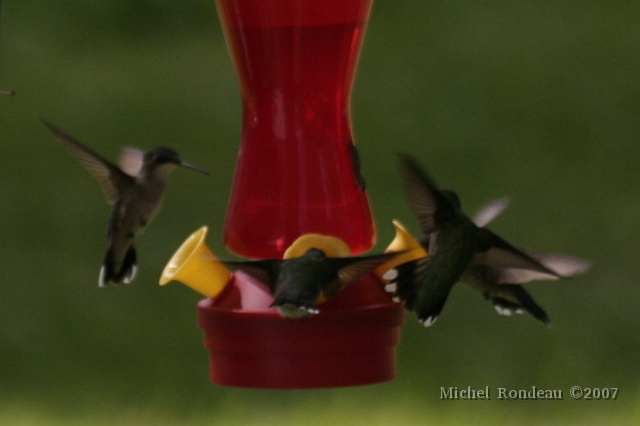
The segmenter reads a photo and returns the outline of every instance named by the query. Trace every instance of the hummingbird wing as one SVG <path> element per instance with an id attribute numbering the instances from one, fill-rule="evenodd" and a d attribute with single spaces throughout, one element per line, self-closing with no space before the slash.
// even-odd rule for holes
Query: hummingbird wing
<path id="1" fill-rule="evenodd" d="M 329 260 L 337 266 L 338 266 L 338 279 L 343 287 L 363 277 L 385 262 L 392 259 L 397 256 L 401 252 L 391 252 L 387 253 L 377 254 L 371 256 L 351 257 L 347 257 L 343 258 L 339 257 L 334 257 Z"/>
<path id="2" fill-rule="evenodd" d="M 478 228 L 478 246 L 477 251 L 472 260 L 472 263 L 486 265 L 495 268 L 527 269 L 552 275 L 559 276 L 559 274 L 531 256 L 524 251 L 517 248 L 506 241 L 496 234 L 485 228 Z"/>
<path id="3" fill-rule="evenodd" d="M 280 268 L 281 260 L 275 259 L 264 259 L 266 260 L 244 261 L 223 261 L 224 265 L 236 270 L 240 270 L 260 282 L 268 286 L 272 293 L 275 292 L 275 288 Z"/>
<path id="4" fill-rule="evenodd" d="M 441 228 L 448 218 L 452 217 L 455 213 L 455 207 L 451 203 L 437 188 L 433 182 L 412 157 L 405 155 L 401 155 L 401 171 L 403 178 L 405 195 L 408 201 L 409 206 L 417 217 L 422 231 L 425 235 L 429 235 Z"/>
<path id="5" fill-rule="evenodd" d="M 502 213 L 506 207 L 508 207 L 510 200 L 507 196 L 499 199 L 493 200 L 481 207 L 475 215 L 472 220 L 476 226 L 480 228 L 486 226 Z"/>
<path id="6" fill-rule="evenodd" d="M 483 291 L 487 288 L 497 288 L 498 285 L 512 285 L 520 284 L 532 281 L 555 280 L 562 278 L 557 275 L 527 269 L 507 268 L 496 268 L 478 264 L 472 264 L 467 267 L 460 281 L 479 291 Z"/>
<path id="7" fill-rule="evenodd" d="M 134 179 L 122 171 L 116 166 L 102 157 L 98 154 L 47 122 L 43 120 L 43 124 L 48 128 L 53 135 L 63 143 L 65 147 L 93 177 L 97 179 L 106 197 L 109 204 L 114 204 L 122 190 L 134 184 Z"/>
<path id="8" fill-rule="evenodd" d="M 591 263 L 586 260 L 568 255 L 521 250 L 527 255 L 540 263 L 547 268 L 554 272 L 553 274 L 527 269 L 501 268 L 492 270 L 495 284 L 514 284 L 537 280 L 554 280 L 561 277 L 565 278 L 586 272 L 590 267 Z M 485 226 L 495 219 L 508 206 L 510 201 L 508 197 L 493 200 L 482 207 L 473 218 L 473 222 L 480 228 Z"/>
<path id="9" fill-rule="evenodd" d="M 489 268 L 491 271 L 491 281 L 496 284 L 502 284 L 506 285 L 526 283 L 532 281 L 549 281 L 561 278 L 557 275 L 527 269 L 505 268 Z M 472 265 L 476 267 L 480 265 Z"/>
<path id="10" fill-rule="evenodd" d="M 142 169 L 144 156 L 144 152 L 136 148 L 131 147 L 127 147 L 122 149 L 119 161 L 120 169 L 125 173 L 133 177 L 137 177 Z"/>
<path id="11" fill-rule="evenodd" d="M 590 267 L 590 262 L 586 260 L 568 255 L 551 253 L 525 251 L 525 253 L 545 266 L 555 272 L 555 274 L 528 269 L 508 268 L 497 268 L 484 265 L 474 264 L 470 265 L 465 272 L 463 281 L 468 281 L 479 280 L 491 285 L 498 284 L 504 285 L 519 284 L 534 281 L 548 281 L 571 277 L 586 272 Z"/>
<path id="12" fill-rule="evenodd" d="M 524 251 L 528 255 L 539 262 L 546 267 L 556 273 L 554 274 L 527 269 L 507 268 L 493 268 L 477 265 L 471 265 L 470 268 L 482 267 L 488 269 L 487 276 L 491 283 L 506 285 L 515 284 L 519 284 L 531 281 L 543 281 L 556 280 L 560 278 L 568 278 L 586 272 L 590 267 L 590 262 L 581 258 L 560 254 Z"/>
<path id="13" fill-rule="evenodd" d="M 566 278 L 587 272 L 590 268 L 591 264 L 588 260 L 568 255 L 563 254 L 539 252 L 526 251 L 530 256 L 538 261 L 548 268 L 555 272 L 561 277 Z"/>
<path id="14" fill-rule="evenodd" d="M 360 279 L 372 271 L 378 266 L 396 256 L 401 252 L 390 252 L 385 254 L 359 257 L 336 257 L 326 258 L 326 261 L 330 268 L 336 271 L 335 279 L 332 279 L 322 285 L 321 291 L 327 299 L 333 297 L 349 284 Z"/>

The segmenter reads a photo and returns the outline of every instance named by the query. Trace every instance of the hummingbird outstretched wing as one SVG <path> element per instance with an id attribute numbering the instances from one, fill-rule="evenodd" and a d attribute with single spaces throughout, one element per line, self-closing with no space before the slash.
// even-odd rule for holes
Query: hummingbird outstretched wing
<path id="1" fill-rule="evenodd" d="M 422 231 L 424 235 L 429 235 L 439 230 L 443 224 L 449 218 L 455 215 L 455 206 L 443 194 L 412 157 L 405 155 L 400 155 L 401 171 L 404 182 L 404 189 L 406 198 L 411 209 L 417 217 Z"/>
<path id="2" fill-rule="evenodd" d="M 475 215 L 472 220 L 477 227 L 481 228 L 487 225 L 500 215 L 509 204 L 511 200 L 507 197 L 493 200 L 481 207 Z"/>
<path id="3" fill-rule="evenodd" d="M 540 252 L 535 252 L 527 250 L 526 252 L 528 255 L 556 273 L 561 278 L 567 278 L 587 272 L 590 268 L 591 264 L 588 260 L 564 254 Z M 533 278 L 537 280 L 550 279 L 540 276 Z"/>
<path id="4" fill-rule="evenodd" d="M 568 278 L 586 272 L 590 267 L 590 262 L 583 259 L 571 256 L 560 254 L 547 253 L 526 251 L 525 253 L 546 267 L 552 270 L 554 274 L 536 270 L 517 268 L 497 268 L 474 264 L 469 266 L 467 272 L 473 275 L 482 274 L 479 278 L 493 284 L 504 285 L 510 285 L 526 283 L 532 281 L 548 281 L 557 280 L 561 278 Z"/>
<path id="5" fill-rule="evenodd" d="M 260 282 L 268 286 L 272 293 L 275 292 L 275 288 L 277 281 L 280 268 L 281 260 L 275 259 L 267 259 L 263 260 L 231 261 L 223 261 L 222 264 L 235 270 L 240 270 Z"/>
<path id="6" fill-rule="evenodd" d="M 384 254 L 356 257 L 335 257 L 330 259 L 331 263 L 338 268 L 337 273 L 338 279 L 328 288 L 324 289 L 324 293 L 329 297 L 333 297 L 341 290 L 349 284 L 360 279 L 372 271 L 383 263 L 397 256 L 401 252 L 382 253 Z"/>
<path id="7" fill-rule="evenodd" d="M 42 120 L 43 124 L 48 128 L 53 135 L 63 143 L 65 147 L 93 177 L 97 179 L 104 193 L 109 204 L 114 204 L 118 198 L 120 191 L 134 184 L 134 178 L 125 173 L 116 166 L 93 151 L 46 121 Z"/>
<path id="8" fill-rule="evenodd" d="M 531 270 L 532 269 L 502 268 L 493 268 L 482 265 L 470 265 L 469 270 L 478 267 L 488 269 L 490 277 L 490 282 L 496 284 L 505 285 L 520 284 L 532 281 L 551 281 L 560 279 L 560 276 L 543 272 Z"/>
<path id="9" fill-rule="evenodd" d="M 499 268 L 491 268 L 492 272 L 492 281 L 498 284 L 517 284 L 537 280 L 555 280 L 559 278 L 565 278 L 586 272 L 590 267 L 591 263 L 587 260 L 572 256 L 561 254 L 540 252 L 536 252 L 528 250 L 520 250 L 556 274 L 551 274 L 546 272 L 529 269 Z M 499 199 L 493 200 L 482 207 L 473 218 L 473 222 L 479 227 L 484 227 L 500 215 L 509 204 L 509 197 L 504 197 Z"/>
<path id="10" fill-rule="evenodd" d="M 472 263 L 484 265 L 497 268 L 526 269 L 556 276 L 560 276 L 557 272 L 546 266 L 524 251 L 512 245 L 493 232 L 485 228 L 478 228 L 479 234 L 477 251 L 472 260 Z"/>

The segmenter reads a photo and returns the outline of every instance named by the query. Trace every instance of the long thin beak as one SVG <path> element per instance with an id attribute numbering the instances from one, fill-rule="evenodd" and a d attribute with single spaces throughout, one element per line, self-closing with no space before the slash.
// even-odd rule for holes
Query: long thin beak
<path id="1" fill-rule="evenodd" d="M 177 166 L 179 166 L 191 169 L 197 171 L 206 175 L 210 175 L 208 171 L 197 166 L 189 162 L 184 161 L 180 161 Z"/>

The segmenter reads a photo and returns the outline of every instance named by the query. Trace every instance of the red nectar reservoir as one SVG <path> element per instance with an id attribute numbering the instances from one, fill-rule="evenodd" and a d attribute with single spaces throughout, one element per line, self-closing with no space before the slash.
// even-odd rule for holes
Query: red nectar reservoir
<path id="1" fill-rule="evenodd" d="M 368 201 L 359 171 L 357 155 L 353 143 L 349 111 L 350 95 L 361 42 L 373 0 L 215 0 L 240 84 L 243 110 L 243 127 L 238 160 L 224 228 L 224 240 L 228 249 L 245 257 L 258 258 L 282 257 L 284 251 L 300 236 L 306 233 L 326 234 L 342 239 L 355 254 L 367 251 L 375 243 L 375 229 Z"/>

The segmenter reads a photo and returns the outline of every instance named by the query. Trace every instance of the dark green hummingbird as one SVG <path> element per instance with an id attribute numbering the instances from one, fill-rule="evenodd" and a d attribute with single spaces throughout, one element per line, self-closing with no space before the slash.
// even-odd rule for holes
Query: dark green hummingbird
<path id="1" fill-rule="evenodd" d="M 376 255 L 353 257 L 329 257 L 322 250 L 315 248 L 310 248 L 301 256 L 288 259 L 272 259 L 241 261 L 225 261 L 224 264 L 233 269 L 241 270 L 260 282 L 268 286 L 275 299 L 270 307 L 277 308 L 281 316 L 285 318 L 302 318 L 319 313 L 318 303 L 334 297 L 349 284 L 365 276 L 382 263 L 395 257 L 398 253 L 387 253 Z"/>
<path id="2" fill-rule="evenodd" d="M 487 229 L 478 226 L 462 212 L 459 199 L 455 192 L 448 190 L 440 190 L 420 167 L 414 159 L 405 155 L 401 155 L 401 173 L 403 177 L 405 194 L 411 209 L 417 217 L 423 234 L 423 243 L 428 246 L 428 256 L 396 267 L 398 273 L 394 288 L 396 297 L 405 302 L 405 308 L 416 313 L 419 321 L 427 327 L 433 324 L 441 313 L 452 287 L 462 279 L 464 273 L 471 264 L 488 266 L 495 268 L 511 268 L 524 269 L 557 276 L 557 272 L 549 268 L 523 251 L 515 247 L 496 234 Z"/>
<path id="3" fill-rule="evenodd" d="M 532 270 L 508 268 L 494 268 L 484 265 L 470 264 L 460 280 L 469 287 L 482 293 L 484 297 L 492 302 L 496 311 L 500 314 L 509 316 L 515 313 L 527 312 L 546 325 L 550 325 L 550 319 L 544 310 L 537 304 L 529 293 L 519 284 L 535 280 L 555 280 L 560 277 L 567 278 L 587 271 L 590 267 L 590 262 L 580 258 L 562 254 L 535 252 L 523 250 L 530 256 L 559 275 L 555 275 Z M 479 210 L 473 219 L 476 226 L 482 227 L 486 225 L 501 213 L 508 203 L 508 199 L 499 199 L 489 203 Z"/>
<path id="4" fill-rule="evenodd" d="M 134 238 L 150 223 L 161 208 L 169 173 L 177 166 L 189 168 L 208 175 L 208 172 L 192 164 L 182 160 L 175 150 L 162 146 L 155 147 L 145 152 L 134 148 L 123 148 L 120 160 L 120 167 L 115 165 L 49 123 L 42 121 L 51 132 L 80 163 L 87 171 L 97 179 L 106 197 L 108 203 L 113 206 L 108 225 L 108 247 L 100 273 L 99 282 L 101 287 L 109 283 L 118 284 L 122 282 L 129 283 L 134 279 L 137 271 L 137 257 Z"/>

